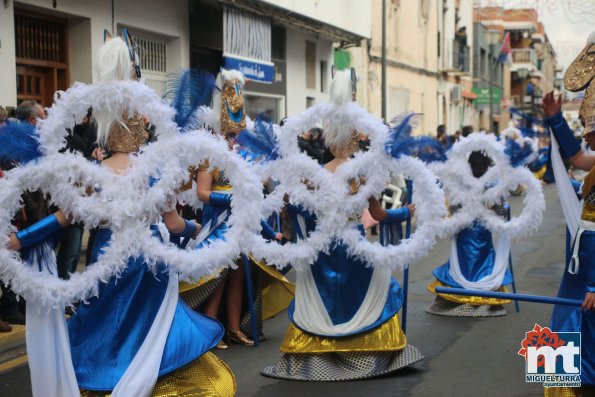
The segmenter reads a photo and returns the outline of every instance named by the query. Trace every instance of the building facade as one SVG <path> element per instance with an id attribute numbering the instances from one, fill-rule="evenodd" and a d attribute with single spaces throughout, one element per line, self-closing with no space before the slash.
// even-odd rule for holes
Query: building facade
<path id="1" fill-rule="evenodd" d="M 505 91 L 509 92 L 509 96 L 505 100 L 508 106 L 519 110 L 536 118 L 542 117 L 541 104 L 543 95 L 555 89 L 556 74 L 561 70 L 556 61 L 556 55 L 543 26 L 538 17 L 537 11 L 533 9 L 511 9 L 507 10 L 497 7 L 487 7 L 475 9 L 475 19 L 483 24 L 486 28 L 500 30 L 503 38 L 507 33 L 510 37 L 512 63 L 510 67 L 510 72 L 504 79 Z"/>
<path id="2" fill-rule="evenodd" d="M 505 92 L 504 85 L 504 74 L 509 70 L 505 62 L 500 62 L 499 57 L 499 52 L 502 46 L 502 41 L 501 32 L 497 30 L 491 31 L 484 26 L 481 22 L 474 22 L 474 29 L 473 68 L 473 78 L 474 82 L 473 91 L 476 96 L 474 104 L 478 112 L 478 129 L 488 131 L 498 131 L 507 125 L 507 120 L 501 109 Z M 490 37 L 493 33 L 495 37 Z"/>
<path id="3" fill-rule="evenodd" d="M 87 83 L 93 82 L 93 57 L 103 42 L 104 30 L 120 30 L 127 27 L 136 36 L 140 46 L 144 46 L 142 54 L 143 76 L 149 85 L 158 89 L 168 73 L 177 72 L 189 66 L 188 6 L 185 1 L 166 2 L 157 0 L 131 0 L 124 2 L 112 2 L 107 0 L 93 1 L 59 0 L 53 8 L 52 2 L 41 0 L 25 0 L 17 2 L 7 0 L 0 7 L 0 68 L 4 72 L 0 80 L 0 105 L 13 108 L 19 102 L 26 99 L 36 100 L 45 106 L 51 105 L 55 91 L 66 89 L 76 81 Z"/>
<path id="4" fill-rule="evenodd" d="M 220 67 L 240 68 L 247 77 L 247 111 L 252 116 L 266 111 L 276 122 L 287 115 L 297 114 L 318 101 L 327 101 L 333 61 L 333 45 L 338 42 L 345 46 L 357 45 L 371 36 L 371 0 L 344 0 L 338 8 L 336 0 L 306 0 L 297 2 L 289 0 L 161 0 L 93 1 L 61 0 L 54 2 L 43 0 L 6 0 L 0 7 L 0 66 L 4 72 L 0 80 L 0 106 L 13 107 L 23 100 L 32 99 L 50 107 L 55 92 L 67 88 L 76 81 L 93 83 L 93 58 L 103 41 L 103 30 L 118 31 L 127 28 L 137 41 L 143 74 L 147 84 L 160 92 L 167 75 L 191 67 L 206 69 L 216 74 Z"/>

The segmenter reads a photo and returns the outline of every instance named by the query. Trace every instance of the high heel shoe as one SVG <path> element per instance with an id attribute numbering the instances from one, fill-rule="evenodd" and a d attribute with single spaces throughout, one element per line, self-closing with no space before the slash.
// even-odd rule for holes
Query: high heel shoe
<path id="1" fill-rule="evenodd" d="M 244 346 L 252 346 L 254 345 L 254 341 L 246 336 L 241 330 L 235 331 L 228 330 L 226 334 L 227 340 L 230 342 L 236 343 L 240 344 Z"/>
<path id="2" fill-rule="evenodd" d="M 222 339 L 217 343 L 216 348 L 220 350 L 225 350 L 229 348 L 228 344 Z"/>

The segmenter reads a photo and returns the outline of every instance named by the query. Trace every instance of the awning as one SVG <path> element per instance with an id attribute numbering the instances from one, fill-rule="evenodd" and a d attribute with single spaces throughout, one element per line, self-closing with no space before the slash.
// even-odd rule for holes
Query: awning
<path id="1" fill-rule="evenodd" d="M 274 80 L 275 72 L 274 65 L 271 61 L 271 22 L 270 18 L 232 7 L 225 7 L 223 14 L 223 54 L 226 69 L 236 69 L 242 72 L 247 79 L 271 84 Z"/>
<path id="2" fill-rule="evenodd" d="M 252 0 L 219 0 L 219 2 L 225 4 L 266 17 L 270 18 L 276 22 L 288 27 L 305 31 L 315 35 L 324 37 L 332 41 L 350 44 L 359 45 L 360 41 L 366 38 L 356 33 L 351 32 L 336 26 L 330 25 L 296 13 L 290 12 L 283 8 L 267 2 Z"/>
<path id="3" fill-rule="evenodd" d="M 474 93 L 468 90 L 463 90 L 462 95 L 464 98 L 473 100 L 477 98 L 477 95 Z"/>

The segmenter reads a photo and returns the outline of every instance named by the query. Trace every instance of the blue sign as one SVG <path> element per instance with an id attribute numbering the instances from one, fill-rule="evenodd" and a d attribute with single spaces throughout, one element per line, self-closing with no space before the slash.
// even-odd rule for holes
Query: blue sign
<path id="1" fill-rule="evenodd" d="M 253 60 L 248 60 L 244 58 L 224 56 L 225 62 L 225 69 L 236 69 L 243 73 L 245 77 L 249 80 L 265 83 L 273 83 L 275 76 L 275 71 L 274 64 L 265 62 L 260 62 Z"/>

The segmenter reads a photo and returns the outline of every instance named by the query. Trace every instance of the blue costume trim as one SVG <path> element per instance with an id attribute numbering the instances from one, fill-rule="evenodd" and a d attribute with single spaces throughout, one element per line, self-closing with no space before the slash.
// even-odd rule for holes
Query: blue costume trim
<path id="1" fill-rule="evenodd" d="M 555 332 L 581 332 L 581 384 L 586 385 L 595 385 L 595 311 L 581 312 L 580 307 L 572 307 L 556 305 L 553 309 L 550 326 L 551 330 Z M 572 274 L 568 272 L 568 261 L 562 280 L 558 294 L 559 298 L 573 299 L 583 301 L 587 292 L 595 292 L 595 244 L 595 231 L 585 230 L 580 237 L 579 256 L 580 265 L 578 274 Z M 574 244 L 579 243 L 575 240 Z"/>
<path id="2" fill-rule="evenodd" d="M 178 233 L 170 233 L 171 235 L 172 236 L 177 238 L 182 237 L 187 238 L 185 237 L 189 237 L 191 238 L 195 236 L 197 230 L 197 226 L 195 222 L 184 219 L 185 225 L 185 226 L 182 232 Z"/>
<path id="3" fill-rule="evenodd" d="M 26 248 L 39 243 L 46 241 L 54 234 L 61 231 L 62 227 L 58 221 L 55 215 L 52 214 L 44 218 L 30 226 L 17 232 L 16 236 L 23 248 Z"/>
<path id="4" fill-rule="evenodd" d="M 333 324 L 337 325 L 351 320 L 359 308 L 369 288 L 373 270 L 366 262 L 358 259 L 350 254 L 347 245 L 340 241 L 332 241 L 327 252 L 320 252 L 318 257 L 311 269 L 315 284 Z M 391 277 L 387 300 L 379 317 L 375 322 L 356 332 L 338 335 L 319 335 L 325 337 L 343 337 L 355 335 L 374 329 L 392 318 L 401 308 L 403 301 L 403 291 L 395 279 Z M 316 227 L 316 217 L 301 207 L 288 205 L 288 212 L 294 223 L 296 234 L 303 238 Z M 293 318 L 295 304 L 293 300 L 288 309 L 289 320 L 299 329 Z M 297 215 L 303 215 L 307 230 L 301 230 L 297 221 Z M 363 237 L 363 227 L 357 226 Z"/>
<path id="5" fill-rule="evenodd" d="M 568 125 L 561 112 L 558 112 L 553 116 L 545 118 L 545 122 L 551 127 L 559 145 L 562 157 L 569 159 L 578 153 L 581 149 L 579 142 L 575 139 L 574 134 Z"/>
<path id="6" fill-rule="evenodd" d="M 472 226 L 464 229 L 459 232 L 456 238 L 457 251 L 459 262 L 461 272 L 468 281 L 477 281 L 488 275 L 492 274 L 495 258 L 495 253 L 493 245 L 491 232 L 486 228 L 476 221 Z M 444 265 L 440 266 L 433 271 L 434 277 L 444 284 L 452 287 L 463 288 L 450 276 L 450 261 L 447 261 Z M 511 284 L 513 281 L 510 269 L 507 269 L 501 285 Z"/>
<path id="7" fill-rule="evenodd" d="M 220 207 L 229 208 L 231 204 L 231 194 L 226 194 L 218 192 L 211 192 L 209 196 L 209 204 L 215 206 Z"/>
<path id="8" fill-rule="evenodd" d="M 276 234 L 275 230 L 271 227 L 269 223 L 262 219 L 260 224 L 262 228 L 261 232 L 263 236 L 267 239 L 272 240 L 276 238 Z"/>
<path id="9" fill-rule="evenodd" d="M 390 210 L 387 210 L 387 216 L 383 221 L 383 223 L 391 223 L 389 224 L 400 222 L 398 223 L 403 222 L 407 220 L 410 216 L 410 212 L 409 208 L 405 207 L 402 207 L 402 208 Z"/>

